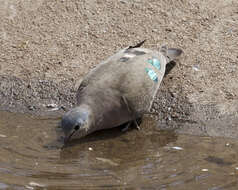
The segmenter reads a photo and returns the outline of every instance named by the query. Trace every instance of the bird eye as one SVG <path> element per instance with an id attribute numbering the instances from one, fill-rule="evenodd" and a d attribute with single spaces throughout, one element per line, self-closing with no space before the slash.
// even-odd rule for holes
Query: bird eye
<path id="1" fill-rule="evenodd" d="M 73 128 L 76 130 L 79 130 L 79 127 L 81 126 L 77 125 Z"/>

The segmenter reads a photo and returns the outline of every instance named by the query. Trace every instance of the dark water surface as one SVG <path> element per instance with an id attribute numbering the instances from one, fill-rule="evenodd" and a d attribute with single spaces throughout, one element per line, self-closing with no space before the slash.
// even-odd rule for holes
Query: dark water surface
<path id="1" fill-rule="evenodd" d="M 177 135 L 170 131 L 161 131 L 157 129 L 151 119 L 147 118 L 143 121 L 140 131 L 132 130 L 123 133 L 119 128 L 95 133 L 79 141 L 74 142 L 62 148 L 63 144 L 60 138 L 62 134 L 58 127 L 59 118 L 51 118 L 35 117 L 28 115 L 0 112 L 0 189 L 14 189 L 18 190 L 25 189 L 45 189 L 50 190 L 81 189 L 151 189 L 171 190 L 169 189 L 194 190 L 207 189 L 209 190 L 238 189 L 238 141 L 234 139 L 190 136 L 186 135 Z"/>

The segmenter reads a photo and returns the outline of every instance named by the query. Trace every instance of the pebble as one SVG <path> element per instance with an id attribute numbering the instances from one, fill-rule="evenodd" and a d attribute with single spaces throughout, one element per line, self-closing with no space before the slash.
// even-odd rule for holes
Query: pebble
<path id="1" fill-rule="evenodd" d="M 230 143 L 226 143 L 227 148 L 229 145 L 230 147 Z"/>
<path id="2" fill-rule="evenodd" d="M 57 106 L 58 105 L 53 103 L 51 104 L 47 104 L 46 107 L 49 108 L 56 108 Z"/>
<path id="3" fill-rule="evenodd" d="M 171 116 L 169 115 L 167 119 L 170 121 L 172 120 Z"/>
<path id="4" fill-rule="evenodd" d="M 36 109 L 36 107 L 32 105 L 28 106 L 28 109 L 31 110 L 31 111 Z"/>
<path id="5" fill-rule="evenodd" d="M 30 182 L 29 185 L 32 186 L 41 187 L 45 187 L 45 185 L 34 182 Z"/>
<path id="6" fill-rule="evenodd" d="M 0 137 L 5 138 L 8 136 L 1 134 L 0 133 Z"/>
<path id="7" fill-rule="evenodd" d="M 125 0 L 120 0 L 120 2 L 124 4 L 129 3 Z"/>
<path id="8" fill-rule="evenodd" d="M 209 170 L 207 169 L 203 169 L 200 171 L 206 172 Z"/>
<path id="9" fill-rule="evenodd" d="M 173 147 L 172 148 L 172 149 L 179 150 L 183 150 L 183 148 L 181 147 L 175 146 Z"/>
<path id="10" fill-rule="evenodd" d="M 199 65 L 193 65 L 192 68 L 194 71 L 199 71 L 200 70 L 198 66 Z"/>

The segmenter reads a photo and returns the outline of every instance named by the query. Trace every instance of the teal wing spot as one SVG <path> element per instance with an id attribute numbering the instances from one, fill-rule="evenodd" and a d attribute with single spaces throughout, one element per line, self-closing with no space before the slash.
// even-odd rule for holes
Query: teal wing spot
<path id="1" fill-rule="evenodd" d="M 160 70 L 161 66 L 160 61 L 158 59 L 154 58 L 153 59 L 153 66 L 159 70 Z"/>
<path id="2" fill-rule="evenodd" d="M 153 59 L 148 59 L 148 63 L 152 65 L 153 65 Z"/>
<path id="3" fill-rule="evenodd" d="M 153 59 L 149 59 L 148 62 L 149 64 L 153 65 L 156 69 L 160 70 L 161 66 L 160 61 L 156 58 L 151 58 Z"/>
<path id="4" fill-rule="evenodd" d="M 152 80 L 156 82 L 158 81 L 158 79 L 157 75 L 154 70 L 149 68 L 145 68 L 146 72 L 150 78 Z"/>

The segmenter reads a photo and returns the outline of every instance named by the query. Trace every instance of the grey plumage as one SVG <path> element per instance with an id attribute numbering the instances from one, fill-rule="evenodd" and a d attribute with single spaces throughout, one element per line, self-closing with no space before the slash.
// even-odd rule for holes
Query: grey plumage
<path id="1" fill-rule="evenodd" d="M 115 127 L 122 124 L 136 119 L 149 111 L 165 72 L 166 64 L 181 54 L 182 50 L 173 48 L 169 49 L 162 47 L 160 51 L 142 48 L 138 47 L 145 42 L 142 42 L 135 46 L 131 46 L 121 50 L 100 64 L 86 75 L 77 92 L 77 100 L 78 106 L 64 115 L 62 119 L 62 127 L 65 133 L 66 139 L 72 139 L 79 138 L 97 130 Z"/>

